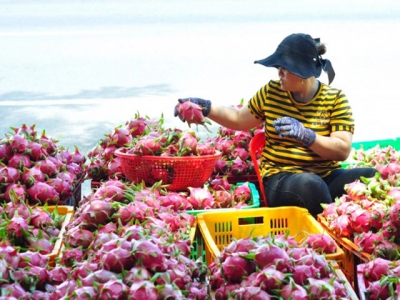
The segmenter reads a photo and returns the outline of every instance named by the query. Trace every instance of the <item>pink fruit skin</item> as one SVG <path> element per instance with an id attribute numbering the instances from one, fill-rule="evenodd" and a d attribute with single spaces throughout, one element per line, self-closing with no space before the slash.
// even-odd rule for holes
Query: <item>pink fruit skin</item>
<path id="1" fill-rule="evenodd" d="M 203 124 L 205 123 L 205 119 L 202 112 L 202 108 L 197 104 L 193 103 L 189 101 L 185 101 L 187 102 L 179 103 L 177 108 L 178 110 L 179 115 L 189 124 Z"/>

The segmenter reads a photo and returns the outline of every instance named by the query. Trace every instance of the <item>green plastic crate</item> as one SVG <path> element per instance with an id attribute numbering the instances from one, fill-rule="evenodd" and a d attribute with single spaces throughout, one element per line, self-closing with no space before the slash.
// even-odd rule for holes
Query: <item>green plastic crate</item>
<path id="1" fill-rule="evenodd" d="M 392 146 L 396 151 L 400 151 L 400 137 L 390 139 L 374 140 L 357 142 L 353 142 L 352 145 L 352 153 L 357 150 L 363 149 L 364 150 L 368 150 L 378 146 L 381 148 L 385 148 L 389 146 Z M 357 161 L 352 160 L 351 156 L 353 155 L 351 154 L 350 153 L 349 159 L 345 161 L 341 162 L 341 164 L 342 168 L 346 168 L 352 165 L 357 164 Z"/>
<path id="2" fill-rule="evenodd" d="M 358 149 L 362 149 L 366 150 L 376 147 L 374 146 L 379 146 L 383 148 L 390 146 L 397 150 L 400 150 L 400 138 L 395 138 L 393 139 L 373 140 L 369 141 L 353 142 L 352 144 L 352 148 Z"/>
<path id="3" fill-rule="evenodd" d="M 260 196 L 258 191 L 254 183 L 248 182 L 247 182 L 249 187 L 251 191 L 251 199 L 249 205 L 242 208 L 243 209 L 259 208 L 260 206 Z M 194 210 L 186 210 L 186 213 L 191 214 L 197 216 L 197 214 L 207 212 L 218 211 L 233 210 L 237 210 L 234 208 L 218 208 L 214 209 Z M 235 185 L 238 186 L 242 185 L 246 182 L 239 182 Z"/>
<path id="4" fill-rule="evenodd" d="M 200 231 L 198 227 L 196 225 L 196 229 L 195 233 L 194 238 L 191 242 L 191 252 L 190 257 L 191 259 L 196 261 L 196 260 L 200 259 L 204 262 L 206 262 L 206 255 L 205 242 Z"/>

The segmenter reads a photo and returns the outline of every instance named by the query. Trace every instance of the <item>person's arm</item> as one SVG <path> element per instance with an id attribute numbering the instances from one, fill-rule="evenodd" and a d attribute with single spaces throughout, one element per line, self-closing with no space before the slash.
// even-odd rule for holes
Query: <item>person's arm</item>
<path id="1" fill-rule="evenodd" d="M 329 137 L 325 136 L 321 136 L 317 134 L 311 129 L 304 127 L 304 125 L 296 119 L 285 116 L 274 121 L 275 131 L 281 136 L 285 136 L 293 138 L 301 142 L 304 146 L 308 147 L 321 157 L 328 160 L 333 160 L 342 161 L 347 159 L 351 151 L 352 139 L 352 133 L 347 131 L 340 131 L 332 132 Z"/>
<path id="2" fill-rule="evenodd" d="M 347 159 L 351 151 L 352 142 L 352 138 L 353 134 L 347 131 L 337 131 L 331 133 L 329 137 L 321 136 L 317 134 L 314 142 L 308 147 L 311 149 L 321 157 L 325 159 L 329 159 L 338 161 L 342 161 Z"/>
<path id="3" fill-rule="evenodd" d="M 211 107 L 210 113 L 207 117 L 217 123 L 225 127 L 235 130 L 249 130 L 258 126 L 263 123 L 263 120 L 257 119 L 250 112 L 247 106 L 243 106 L 243 107 L 239 109 L 235 107 L 229 106 L 224 106 L 213 104 Z"/>
<path id="4" fill-rule="evenodd" d="M 211 101 L 199 98 L 195 98 L 190 98 L 177 99 L 179 103 L 174 109 L 174 117 L 180 116 L 178 117 L 183 121 L 185 121 L 183 117 L 180 115 L 178 107 L 181 104 L 189 101 L 198 105 L 202 108 L 202 112 L 203 116 L 208 118 L 212 120 L 222 126 L 235 130 L 249 130 L 258 126 L 263 123 L 263 120 L 257 118 L 251 114 L 247 106 L 243 106 L 243 107 L 239 109 L 233 106 L 223 106 L 211 103 Z"/>

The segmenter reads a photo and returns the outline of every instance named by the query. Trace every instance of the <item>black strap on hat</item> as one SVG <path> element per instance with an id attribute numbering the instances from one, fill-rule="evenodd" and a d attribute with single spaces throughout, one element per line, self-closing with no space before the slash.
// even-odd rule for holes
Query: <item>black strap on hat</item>
<path id="1" fill-rule="evenodd" d="M 322 70 L 323 68 L 324 72 L 326 72 L 328 76 L 329 84 L 333 81 L 335 76 L 335 72 L 330 61 L 331 60 L 326 59 L 322 59 L 322 57 L 320 57 L 320 62 L 322 66 Z"/>
<path id="2" fill-rule="evenodd" d="M 329 84 L 333 81 L 335 76 L 335 72 L 331 63 L 330 60 L 326 59 L 324 59 L 320 56 L 319 55 L 319 60 L 322 66 L 322 69 L 326 72 L 328 76 Z M 320 39 L 321 38 L 315 38 L 313 39 L 317 48 L 321 44 Z"/>

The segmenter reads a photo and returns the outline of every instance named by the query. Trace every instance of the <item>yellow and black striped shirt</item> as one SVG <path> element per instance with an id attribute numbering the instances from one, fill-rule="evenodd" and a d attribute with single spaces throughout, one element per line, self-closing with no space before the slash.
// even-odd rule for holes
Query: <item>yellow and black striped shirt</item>
<path id="1" fill-rule="evenodd" d="M 340 163 L 336 161 L 328 160 L 323 159 L 311 150 L 292 138 L 282 137 L 276 134 L 274 126 L 272 124 L 275 119 L 285 116 L 293 117 L 301 122 L 304 126 L 313 130 L 318 134 L 324 136 L 329 136 L 331 132 L 338 131 L 347 131 L 354 132 L 354 121 L 351 108 L 345 95 L 342 91 L 321 83 L 319 90 L 311 101 L 305 103 L 301 103 L 294 100 L 289 92 L 283 91 L 278 80 L 272 80 L 267 84 L 261 88 L 253 98 L 249 100 L 248 107 L 251 113 L 258 119 L 264 120 L 266 138 L 260 164 L 261 174 L 264 178 L 283 171 L 295 173 L 308 172 L 314 173 L 322 177 L 329 175 L 333 170 L 341 168 Z"/>

